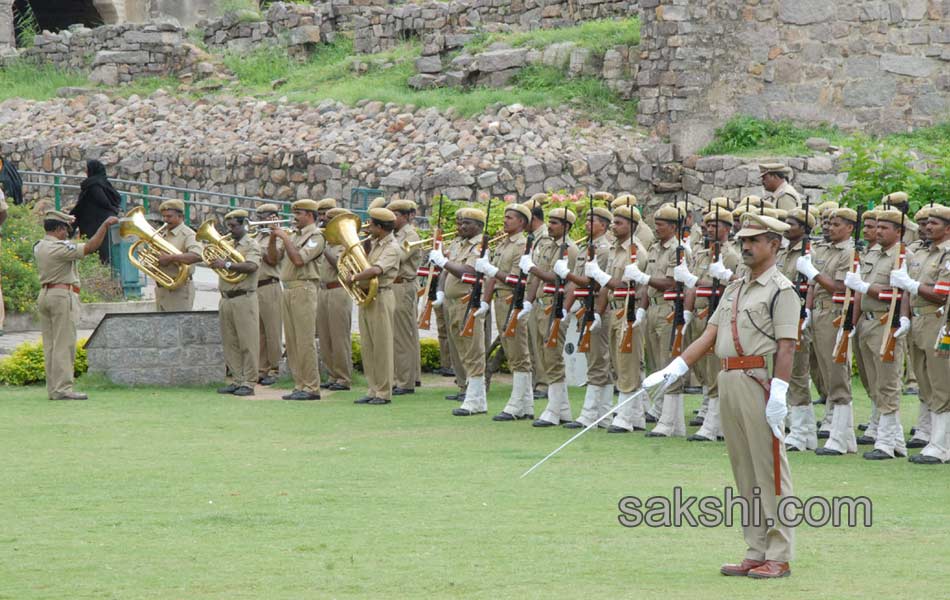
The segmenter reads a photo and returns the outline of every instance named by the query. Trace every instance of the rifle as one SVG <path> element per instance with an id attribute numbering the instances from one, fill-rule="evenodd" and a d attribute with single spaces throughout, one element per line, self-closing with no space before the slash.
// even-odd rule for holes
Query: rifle
<path id="1" fill-rule="evenodd" d="M 433 285 L 433 277 L 436 269 L 435 265 L 430 263 L 425 285 L 420 292 L 420 296 L 426 296 L 426 300 L 420 315 L 418 322 L 418 329 L 428 330 L 430 329 L 433 304 L 436 298 L 438 285 Z M 439 198 L 437 224 L 434 237 L 433 249 L 441 249 L 443 236 L 442 226 L 443 204 L 444 195 L 440 194 Z"/>
<path id="2" fill-rule="evenodd" d="M 517 282 L 510 300 L 511 303 L 505 323 L 503 337 L 515 337 L 518 323 L 518 318 L 522 310 L 525 294 L 527 279 L 524 273 L 519 268 L 519 272 Z M 532 248 L 534 238 L 533 233 L 528 233 L 524 249 L 523 255 L 530 255 Z"/>
<path id="3" fill-rule="evenodd" d="M 585 353 L 590 350 L 590 346 L 591 328 L 594 322 L 595 281 L 591 278 L 588 278 L 587 295 L 585 299 L 585 310 L 583 322 L 578 324 L 580 335 L 579 342 L 577 348 L 578 352 Z M 596 261 L 596 252 L 593 242 L 593 227 L 594 223 L 593 202 L 593 195 L 589 195 L 589 214 L 588 221 L 589 225 L 587 253 L 587 261 L 590 262 Z"/>
<path id="4" fill-rule="evenodd" d="M 472 337 L 474 334 L 475 320 L 476 322 L 475 313 L 480 307 L 484 274 L 477 271 L 475 279 L 469 298 L 466 310 L 463 329 L 460 335 L 463 337 Z M 491 199 L 489 199 L 486 214 L 485 226 L 483 230 L 480 254 L 480 259 L 485 256 L 490 240 L 487 229 L 489 221 L 491 209 Z"/>
<path id="5" fill-rule="evenodd" d="M 546 341 L 545 346 L 549 348 L 557 348 L 561 321 L 561 314 L 564 308 L 565 290 L 565 281 L 559 277 L 555 276 L 556 292 L 555 301 L 551 307 L 548 337 Z M 562 239 L 560 258 L 566 258 L 568 249 L 567 240 L 567 231 L 566 227 Z"/>
<path id="6" fill-rule="evenodd" d="M 808 282 L 804 275 L 800 274 L 796 278 L 795 284 L 797 293 L 802 301 L 800 311 L 798 331 L 798 338 L 796 344 L 796 351 L 801 350 L 804 326 L 804 321 L 807 316 L 806 310 L 807 286 Z M 805 220 L 804 224 L 805 234 L 802 241 L 803 249 L 803 256 L 810 256 L 811 252 L 810 242 L 811 228 L 808 223 L 810 201 L 806 195 L 805 206 Z M 806 291 L 802 291 L 803 285 L 806 289 Z"/>
<path id="7" fill-rule="evenodd" d="M 677 357 L 681 354 L 683 343 L 683 331 L 685 326 L 684 305 L 684 284 L 678 281 L 675 285 L 675 292 L 673 316 L 673 327 L 671 331 L 671 353 L 673 357 Z M 678 243 L 676 251 L 676 265 L 681 264 L 684 259 L 683 236 L 683 229 L 685 221 L 682 212 L 678 212 L 677 225 Z"/>
<path id="8" fill-rule="evenodd" d="M 896 342 L 895 334 L 900 325 L 900 314 L 897 308 L 898 302 L 902 295 L 899 289 L 892 287 L 889 311 L 882 323 L 890 322 L 890 329 L 883 338 L 880 353 L 880 357 L 883 362 L 892 362 L 896 359 L 894 353 Z M 899 248 L 894 264 L 894 269 L 900 269 L 903 261 L 905 252 L 904 233 L 905 224 L 904 223 L 905 216 L 904 209 L 901 209 L 901 216 Z"/>
<path id="9" fill-rule="evenodd" d="M 620 353 L 632 353 L 632 346 L 633 330 L 636 319 L 636 311 L 637 307 L 634 282 L 628 282 L 626 302 L 625 308 L 620 311 L 617 315 L 617 319 L 626 314 L 626 325 L 620 345 Z M 634 225 L 631 213 L 630 224 L 630 234 L 629 238 L 630 248 L 630 264 L 635 264 L 637 259 L 637 247 L 633 239 L 634 231 Z M 628 210 L 631 210 L 631 205 L 628 199 L 627 206 Z"/>
<path id="10" fill-rule="evenodd" d="M 839 340 L 833 352 L 834 363 L 849 363 L 849 352 L 850 334 L 854 328 L 854 315 L 853 292 L 850 288 L 846 288 L 843 308 L 841 316 L 837 317 L 833 323 L 834 326 L 839 327 Z M 850 272 L 857 272 L 860 265 L 859 244 L 862 229 L 858 226 L 861 222 L 863 211 L 859 206 L 857 217 L 857 224 L 854 233 L 854 244 L 852 264 Z"/>
<path id="11" fill-rule="evenodd" d="M 715 313 L 718 306 L 721 295 L 720 285 L 720 281 L 714 278 L 712 281 L 712 287 L 707 310 L 707 315 L 710 316 Z M 720 223 L 718 218 L 720 207 L 717 203 L 715 216 L 716 230 L 716 236 L 712 242 L 713 248 L 713 263 L 719 262 L 721 255 L 721 243 L 719 239 L 718 228 Z"/>

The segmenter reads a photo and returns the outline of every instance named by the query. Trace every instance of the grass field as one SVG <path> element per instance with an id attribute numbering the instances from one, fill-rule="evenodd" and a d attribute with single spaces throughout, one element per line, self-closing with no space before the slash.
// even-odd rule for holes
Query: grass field
<path id="1" fill-rule="evenodd" d="M 5 464 L 0 497 L 0 598 L 348 598 L 393 597 L 555 598 L 594 597 L 782 599 L 790 598 L 946 597 L 950 568 L 950 466 L 920 467 L 903 460 L 871 463 L 854 456 L 826 461 L 809 453 L 790 457 L 798 497 L 868 495 L 874 503 L 872 528 L 799 528 L 792 578 L 768 583 L 719 576 L 719 564 L 741 558 L 744 548 L 739 529 L 627 529 L 617 525 L 617 501 L 624 496 L 670 495 L 674 485 L 693 495 L 720 495 L 732 482 L 724 446 L 592 432 L 523 481 L 520 474 L 570 435 L 566 430 L 535 430 L 526 422 L 494 424 L 488 417 L 456 418 L 449 414 L 455 403 L 442 399 L 448 379 L 427 379 L 423 392 L 380 408 L 352 405 L 360 389 L 307 403 L 227 398 L 207 389 L 125 389 L 104 385 L 80 385 L 93 399 L 83 403 L 48 402 L 39 387 L 0 389 L 0 448 Z M 490 415 L 501 409 L 509 388 L 498 383 L 490 396 Z M 916 416 L 916 398 L 907 397 L 903 409 L 905 426 Z M 867 418 L 867 398 L 858 401 L 858 417 Z M 583 391 L 572 389 L 576 411 Z"/>

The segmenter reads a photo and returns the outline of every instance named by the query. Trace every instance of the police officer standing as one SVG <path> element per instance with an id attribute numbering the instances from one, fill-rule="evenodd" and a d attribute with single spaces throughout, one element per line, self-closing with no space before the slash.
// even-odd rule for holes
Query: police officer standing
<path id="1" fill-rule="evenodd" d="M 801 207 L 801 196 L 789 182 L 793 175 L 792 168 L 778 163 L 759 164 L 762 184 L 767 193 L 763 196 L 762 200 L 767 200 L 776 208 L 788 211 Z"/>
<path id="2" fill-rule="evenodd" d="M 178 273 L 178 265 L 191 265 L 201 261 L 201 246 L 196 239 L 195 232 L 184 223 L 185 204 L 180 200 L 167 200 L 160 205 L 159 211 L 166 227 L 162 235 L 165 240 L 181 252 L 180 254 L 160 254 L 158 258 L 159 264 L 163 271 L 172 276 Z M 169 290 L 156 285 L 155 296 L 156 312 L 192 311 L 194 299 L 194 287 L 190 274 L 187 282 L 176 290 Z"/>
<path id="3" fill-rule="evenodd" d="M 87 243 L 75 243 L 69 240 L 74 217 L 63 212 L 51 210 L 45 213 L 43 224 L 46 236 L 34 245 L 33 250 L 41 286 L 41 290 L 37 300 L 37 310 L 41 324 L 48 396 L 50 400 L 85 400 L 89 396 L 73 391 L 76 342 L 76 328 L 80 315 L 78 262 L 86 255 L 96 252 L 105 239 L 110 226 L 118 222 L 116 216 L 107 217 Z"/>
<path id="4" fill-rule="evenodd" d="M 416 202 L 398 199 L 390 202 L 386 208 L 393 212 L 395 216 L 394 230 L 396 243 L 400 248 L 400 258 L 399 271 L 393 282 L 393 293 L 396 300 L 393 318 L 394 350 L 394 382 L 393 395 L 413 394 L 421 372 L 421 362 L 419 332 L 417 324 L 417 312 L 419 284 L 417 273 L 423 258 L 422 249 L 416 246 L 407 252 L 402 250 L 403 243 L 419 242 L 420 237 L 416 230 L 414 223 L 417 207 Z"/>
<path id="5" fill-rule="evenodd" d="M 318 271 L 320 278 L 317 293 L 317 309 L 316 324 L 321 356 L 328 373 L 328 380 L 320 387 L 333 391 L 342 391 L 350 389 L 352 377 L 352 319 L 353 301 L 349 294 L 339 281 L 336 260 L 345 249 L 341 246 L 329 246 L 318 260 Z M 322 226 L 342 214 L 352 214 L 347 209 L 335 207 L 335 200 L 330 198 L 318 201 L 318 218 L 322 214 Z"/>
<path id="6" fill-rule="evenodd" d="M 259 338 L 260 342 L 258 383 L 262 385 L 271 385 L 277 381 L 282 350 L 281 293 L 279 262 L 270 263 L 266 252 L 271 234 L 270 228 L 260 227 L 256 240 L 262 252 L 262 260 L 258 270 L 257 297 L 259 316 Z M 279 209 L 275 204 L 266 203 L 258 206 L 256 210 L 258 220 L 277 220 Z"/>

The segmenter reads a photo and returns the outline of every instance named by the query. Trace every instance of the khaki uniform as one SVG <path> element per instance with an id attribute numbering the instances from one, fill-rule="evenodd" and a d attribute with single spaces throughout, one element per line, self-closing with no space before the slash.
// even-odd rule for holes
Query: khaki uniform
<path id="1" fill-rule="evenodd" d="M 5 319 L 5 311 L 3 299 L 2 286 L 2 280 L 0 280 L 0 332 L 4 331 L 3 330 Z M 9 210 L 8 204 L 6 202 L 2 190 L 0 190 L 0 212 L 5 212 Z"/>
<path id="2" fill-rule="evenodd" d="M 950 461 L 950 360 L 936 355 L 935 348 L 940 331 L 947 321 L 947 316 L 940 311 L 944 305 L 933 304 L 920 296 L 912 296 L 912 327 L 908 343 L 910 353 L 916 364 L 921 397 L 926 401 L 931 416 L 931 428 L 928 445 L 920 454 L 934 457 L 944 462 Z M 950 240 L 936 245 L 932 244 L 926 251 L 908 257 L 908 272 L 910 276 L 925 285 L 932 285 L 937 282 L 950 280 L 950 270 L 947 263 L 950 258 Z"/>
<path id="3" fill-rule="evenodd" d="M 318 259 L 318 272 L 320 276 L 320 283 L 317 290 L 316 331 L 319 342 L 320 354 L 328 373 L 328 383 L 335 383 L 349 387 L 352 379 L 352 318 L 353 300 L 338 280 L 338 271 L 324 255 Z M 341 256 L 344 250 L 343 246 L 334 246 L 337 256 Z"/>
<path id="4" fill-rule="evenodd" d="M 902 343 L 895 344 L 894 360 L 890 362 L 882 361 L 880 355 L 882 341 L 889 331 L 891 324 L 880 322 L 888 313 L 890 303 L 876 299 L 867 294 L 862 296 L 861 303 L 862 314 L 860 321 L 856 324 L 858 341 L 864 359 L 868 367 L 869 386 L 867 390 L 878 409 L 880 415 L 875 447 L 892 456 L 906 454 L 906 446 L 900 421 L 899 411 L 901 395 L 901 372 L 904 355 Z M 882 249 L 873 256 L 873 262 L 861 262 L 861 277 L 865 282 L 889 287 L 890 271 L 894 268 L 895 260 L 901 245 L 896 243 L 886 250 Z"/>
<path id="5" fill-rule="evenodd" d="M 770 375 L 766 368 L 722 370 L 719 375 L 719 385 L 723 431 L 734 477 L 740 494 L 751 504 L 755 487 L 759 490 L 763 517 L 761 526 L 743 526 L 743 534 L 748 547 L 745 558 L 758 561 L 767 560 L 787 562 L 793 558 L 794 529 L 779 524 L 774 482 L 773 451 L 773 434 L 764 416 L 768 395 L 759 381 L 768 383 Z M 772 356 L 777 350 L 777 341 L 783 339 L 797 339 L 800 301 L 795 293 L 791 282 L 774 267 L 753 280 L 748 275 L 729 284 L 709 324 L 717 327 L 715 352 L 719 359 L 740 356 L 733 337 L 732 319 L 738 294 L 738 313 L 736 321 L 736 332 L 744 356 Z M 793 496 L 791 477 L 784 448 L 779 444 L 782 496 Z M 769 521 L 776 524 L 770 528 L 764 524 Z"/>
<path id="6" fill-rule="evenodd" d="M 325 240 L 314 223 L 292 234 L 289 240 L 298 249 L 304 264 L 298 267 L 293 264 L 281 245 L 278 252 L 282 256 L 281 269 L 281 279 L 284 285 L 281 306 L 288 365 L 293 375 L 295 390 L 319 394 L 320 380 L 316 342 L 314 335 L 319 277 L 317 261 L 325 249 Z"/>
<path id="7" fill-rule="evenodd" d="M 258 379 L 260 340 L 259 309 L 257 296 L 258 270 L 246 275 L 244 280 L 236 284 L 228 283 L 219 277 L 218 285 L 221 296 L 218 307 L 224 355 L 227 371 L 227 383 L 240 387 L 244 385 L 253 389 Z M 244 235 L 238 242 L 232 242 L 235 249 L 243 255 L 245 261 L 261 266 L 261 252 L 258 243 L 248 235 Z"/>
<path id="8" fill-rule="evenodd" d="M 644 222 L 640 222 L 637 227 L 634 235 L 642 244 L 645 248 L 649 248 L 652 245 L 656 238 L 655 234 L 649 225 Z"/>
<path id="9" fill-rule="evenodd" d="M 156 286 L 155 290 L 156 312 L 192 311 L 194 298 L 194 286 L 192 282 L 192 277 L 194 266 L 186 266 L 189 270 L 189 277 L 185 284 L 175 290 L 168 290 L 160 286 Z M 194 231 L 183 223 L 175 228 L 164 232 L 163 238 L 181 252 L 191 252 L 201 256 L 202 246 L 197 242 Z M 175 276 L 180 266 L 173 263 L 160 269 L 168 275 Z"/>
<path id="10" fill-rule="evenodd" d="M 776 208 L 787 211 L 801 207 L 802 203 L 801 196 L 790 183 L 785 181 L 773 192 L 767 194 L 761 199 L 771 201 Z"/>
<path id="11" fill-rule="evenodd" d="M 929 441 L 931 426 L 931 412 L 927 398 L 927 393 L 919 382 L 916 372 L 922 359 L 919 353 L 911 352 L 911 336 L 902 336 L 899 342 L 905 344 L 905 351 L 904 380 L 905 388 L 917 388 L 919 401 L 918 408 L 918 418 L 913 430 L 913 438 L 918 440 Z M 914 256 L 919 260 L 929 252 L 930 244 L 922 240 L 918 239 L 906 245 L 908 260 Z M 912 266 L 908 261 L 908 272 Z"/>
<path id="12" fill-rule="evenodd" d="M 76 348 L 76 327 L 80 317 L 79 283 L 78 263 L 84 256 L 84 245 L 46 235 L 33 249 L 40 282 L 42 287 L 36 303 L 41 325 L 45 365 L 47 391 L 49 399 L 62 399 L 65 395 L 73 393 L 75 352 Z M 68 289 L 60 286 L 73 286 Z"/>
<path id="13" fill-rule="evenodd" d="M 421 362 L 419 333 L 417 321 L 418 293 L 419 287 L 417 271 L 423 260 L 422 251 L 418 246 L 408 254 L 402 251 L 401 246 L 403 242 L 413 242 L 421 239 L 411 222 L 395 233 L 395 239 L 400 249 L 400 262 L 397 276 L 393 283 L 393 293 L 396 300 L 393 319 L 394 343 L 394 386 L 405 389 L 414 389 L 415 383 L 421 377 Z"/>
<path id="14" fill-rule="evenodd" d="M 644 349 L 643 322 L 632 329 L 632 351 L 624 354 L 621 350 L 624 335 L 628 326 L 626 318 L 626 310 L 628 301 L 636 304 L 636 298 L 617 297 L 612 295 L 608 302 L 606 314 L 612 313 L 609 342 L 612 365 L 616 376 L 616 386 L 619 391 L 618 404 L 623 403 L 638 390 L 642 381 L 642 364 Z M 645 429 L 645 404 L 640 400 L 629 402 L 618 411 L 611 423 L 613 427 L 629 431 Z M 619 243 L 615 241 L 611 249 L 608 272 L 614 278 L 621 278 L 625 269 L 631 262 L 630 253 L 631 240 L 628 238 Z M 648 262 L 647 251 L 636 236 L 633 241 L 637 249 L 636 259 L 639 269 L 646 270 Z M 631 283 L 627 289 L 617 288 L 629 294 L 631 290 L 636 294 L 644 293 L 644 287 Z M 620 317 L 615 316 L 623 309 L 624 315 Z M 608 388 L 609 394 L 612 399 L 612 389 Z"/>
<path id="15" fill-rule="evenodd" d="M 532 379 L 535 388 L 541 387 L 546 388 L 549 383 L 541 363 L 540 354 L 543 348 L 543 342 L 540 348 L 536 342 L 540 339 L 546 339 L 547 331 L 547 323 L 545 323 L 543 328 L 539 330 L 536 315 L 531 314 L 527 319 L 528 323 L 528 343 L 530 355 L 535 358 L 532 361 Z M 544 224 L 533 232 L 535 241 L 534 245 L 548 235 L 547 230 L 547 225 Z M 540 291 L 536 296 L 541 297 Z"/>
<path id="16" fill-rule="evenodd" d="M 394 236 L 390 233 L 378 241 L 374 240 L 367 258 L 370 264 L 380 268 L 382 272 L 378 277 L 378 291 L 375 299 L 368 304 L 359 307 L 359 322 L 363 367 L 367 382 L 367 396 L 390 400 L 393 383 L 394 358 L 393 321 L 395 302 L 392 284 L 398 273 L 402 254 Z"/>
<path id="17" fill-rule="evenodd" d="M 470 389 L 474 380 L 484 382 L 486 359 L 485 354 L 484 315 L 475 318 L 474 334 L 470 337 L 460 336 L 464 327 L 468 305 L 468 296 L 473 290 L 473 285 L 465 282 L 448 271 L 443 271 L 443 289 L 445 296 L 444 307 L 449 345 L 457 381 Z M 474 267 L 475 262 L 480 256 L 481 234 L 468 239 L 455 239 L 449 246 L 445 255 L 450 261 Z M 483 400 L 479 397 L 470 398 L 467 388 L 465 400 L 460 408 L 480 413 L 488 409 L 478 404 Z"/>
<path id="18" fill-rule="evenodd" d="M 257 298 L 259 318 L 259 360 L 258 365 L 260 377 L 278 377 L 282 348 L 281 344 L 282 338 L 281 301 L 282 287 L 280 281 L 280 271 L 279 266 L 271 266 L 262 260 L 258 270 L 257 291 Z M 256 239 L 263 255 L 269 242 L 270 232 L 264 232 Z"/>
<path id="19" fill-rule="evenodd" d="M 513 388 L 512 393 L 503 411 L 515 417 L 533 416 L 534 408 L 532 381 L 532 362 L 528 342 L 528 326 L 525 320 L 518 320 L 513 338 L 504 336 L 513 296 L 515 284 L 495 280 L 495 296 L 492 302 L 496 327 L 503 350 L 513 376 Z M 524 252 L 527 236 L 523 231 L 498 241 L 492 253 L 491 263 L 502 272 L 515 278 L 519 272 L 518 263 Z M 527 276 L 523 281 L 527 285 Z"/>
<path id="20" fill-rule="evenodd" d="M 660 366 L 669 364 L 672 358 L 670 345 L 673 324 L 667 321 L 667 317 L 674 309 L 673 302 L 664 300 L 664 292 L 650 286 L 647 292 L 648 302 L 645 333 L 645 349 L 647 356 L 646 363 Z M 657 403 L 647 411 L 658 420 L 655 432 L 667 435 L 685 435 L 685 423 L 682 411 L 682 377 L 667 390 L 662 407 Z M 657 239 L 648 251 L 648 262 L 645 272 L 652 277 L 673 277 L 673 270 L 676 265 L 677 238 L 675 236 L 664 242 Z"/>
<path id="21" fill-rule="evenodd" d="M 600 327 L 591 333 L 589 350 L 586 355 L 587 359 L 588 377 L 584 403 L 577 421 L 585 426 L 598 419 L 611 409 L 613 395 L 613 382 L 610 352 L 610 341 L 614 315 L 612 310 L 604 310 Z M 596 261 L 599 267 L 606 272 L 610 272 L 611 246 L 610 239 L 605 233 L 593 240 Z M 588 255 L 585 243 L 585 248 L 579 249 L 574 271 L 575 275 L 582 276 Z M 582 297 L 575 299 L 575 304 L 586 299 Z M 600 425 L 607 427 L 606 421 L 602 421 Z M 578 291 L 586 291 L 586 287 Z"/>
<path id="22" fill-rule="evenodd" d="M 870 392 L 870 372 L 874 367 L 869 354 L 862 350 L 858 325 L 861 320 L 857 320 L 854 324 L 854 335 L 850 344 L 854 360 L 863 389 L 867 391 L 872 408 L 867 428 L 862 437 L 872 443 L 876 437 L 879 415 L 876 405 Z M 865 247 L 859 254 L 860 265 L 876 261 L 876 256 L 880 251 L 879 245 L 874 244 L 869 247 Z"/>

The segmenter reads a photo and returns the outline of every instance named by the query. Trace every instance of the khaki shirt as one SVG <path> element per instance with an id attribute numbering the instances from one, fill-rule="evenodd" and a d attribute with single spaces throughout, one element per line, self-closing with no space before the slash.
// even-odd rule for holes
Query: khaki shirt
<path id="1" fill-rule="evenodd" d="M 469 239 L 460 239 L 456 237 L 449 246 L 445 255 L 449 261 L 455 262 L 474 267 L 475 262 L 480 256 L 482 235 L 476 235 Z M 457 277 L 446 269 L 443 289 L 446 298 L 456 300 L 463 297 L 472 291 L 472 284 L 464 283 Z"/>
<path id="2" fill-rule="evenodd" d="M 628 236 L 620 244 L 615 240 L 610 250 L 608 266 L 605 270 L 614 278 L 621 279 L 625 269 L 631 262 L 630 251 L 631 241 Z M 647 251 L 643 244 L 634 236 L 633 241 L 637 249 L 636 260 L 638 267 L 642 270 L 646 269 L 647 261 Z M 638 286 L 633 282 L 629 282 L 626 289 L 632 286 L 636 289 L 636 293 L 642 293 L 642 286 Z M 612 293 L 609 301 L 614 301 Z"/>
<path id="3" fill-rule="evenodd" d="M 939 281 L 950 281 L 950 269 L 947 264 L 950 257 L 950 239 L 938 245 L 931 245 L 927 248 L 908 255 L 908 273 L 914 279 L 925 285 L 932 285 Z M 933 307 L 936 305 L 919 295 L 912 297 L 912 307 L 917 308 Z"/>
<path id="4" fill-rule="evenodd" d="M 183 223 L 173 229 L 167 230 L 163 233 L 163 238 L 179 251 L 183 253 L 193 253 L 201 257 L 203 247 L 196 239 L 196 233 Z M 179 271 L 179 265 L 176 263 L 172 263 L 164 267 L 159 267 L 163 272 L 173 277 L 175 277 Z M 188 265 L 189 272 L 193 273 L 195 265 Z"/>
<path id="5" fill-rule="evenodd" d="M 532 261 L 540 271 L 552 272 L 554 263 L 561 258 L 561 245 L 564 240 L 552 238 L 545 230 L 546 236 L 536 240 L 532 250 Z M 577 245 L 568 235 L 566 239 L 566 247 L 568 267 L 572 272 L 575 267 L 579 251 Z M 542 297 L 544 282 L 540 281 L 536 295 L 536 299 Z M 529 283 L 538 277 L 531 275 L 529 279 Z"/>
<path id="6" fill-rule="evenodd" d="M 689 263 L 690 272 L 700 280 L 706 282 L 711 286 L 712 278 L 709 274 L 709 267 L 714 261 L 714 248 L 711 243 L 710 248 L 704 248 L 695 252 Z M 741 262 L 741 256 L 730 241 L 720 242 L 720 258 L 727 269 L 736 272 Z M 708 307 L 709 297 L 696 296 L 694 307 L 699 309 Z M 727 282 L 720 282 L 721 286 Z"/>
<path id="7" fill-rule="evenodd" d="M 397 276 L 401 278 L 404 282 L 410 282 L 416 280 L 418 270 L 423 261 L 422 248 L 418 244 L 411 252 L 407 253 L 402 250 L 402 246 L 404 242 L 415 242 L 421 239 L 413 224 L 407 224 L 395 234 L 395 240 L 400 250 L 400 263 Z"/>
<path id="8" fill-rule="evenodd" d="M 523 231 L 510 236 L 506 237 L 498 242 L 492 252 L 492 264 L 499 269 L 499 271 L 517 276 L 518 272 L 518 263 L 524 252 L 527 237 Z M 495 283 L 495 289 L 499 291 L 510 291 L 514 289 L 513 285 L 496 280 Z"/>
<path id="9" fill-rule="evenodd" d="M 780 249 L 776 258 L 776 267 L 781 274 L 794 283 L 799 276 L 796 266 L 796 262 L 799 257 L 803 256 L 804 252 L 804 238 L 794 242 L 791 242 L 787 248 Z M 811 246 L 812 256 L 813 260 L 819 260 L 820 249 L 814 242 Z"/>
<path id="10" fill-rule="evenodd" d="M 84 256 L 84 243 L 75 243 L 69 240 L 59 240 L 51 235 L 47 235 L 34 245 L 33 251 L 41 284 L 69 284 L 78 286 L 80 282 L 78 270 L 78 263 Z"/>
<path id="11" fill-rule="evenodd" d="M 849 239 L 827 245 L 819 256 L 813 257 L 813 264 L 821 273 L 836 281 L 843 281 L 853 262 L 853 252 L 854 248 L 853 241 Z M 816 282 L 813 296 L 815 301 L 831 301 L 833 295 Z"/>
<path id="12" fill-rule="evenodd" d="M 378 289 L 382 290 L 390 288 L 399 271 L 401 258 L 403 254 L 393 234 L 389 233 L 380 240 L 373 240 L 371 248 L 367 258 L 370 264 L 379 268 L 383 271 L 378 277 Z"/>
<path id="13" fill-rule="evenodd" d="M 612 245 L 607 235 L 603 234 L 593 240 L 596 261 L 599 267 L 606 272 L 609 268 Z M 578 249 L 578 255 L 573 272 L 576 276 L 584 276 L 584 267 L 587 261 L 588 254 L 586 244 Z M 629 249 L 629 238 L 627 240 Z"/>
<path id="14" fill-rule="evenodd" d="M 648 257 L 646 270 L 644 272 L 652 277 L 673 277 L 673 270 L 676 265 L 676 252 L 678 244 L 678 240 L 675 236 L 668 239 L 665 243 L 658 239 L 653 244 L 647 252 Z M 648 295 L 651 299 L 656 298 L 662 300 L 664 292 L 656 289 L 650 285 L 648 291 Z"/>
<path id="15" fill-rule="evenodd" d="M 644 222 L 639 222 L 635 231 L 635 235 L 642 243 L 645 248 L 649 248 L 653 243 L 655 241 L 656 237 L 652 229 Z"/>
<path id="16" fill-rule="evenodd" d="M 708 323 L 718 327 L 715 348 L 716 355 L 722 358 L 739 356 L 734 342 L 731 323 L 736 294 L 739 294 L 737 330 L 739 340 L 745 356 L 762 356 L 774 354 L 777 350 L 777 341 L 781 339 L 797 340 L 801 301 L 794 291 L 793 283 L 774 266 L 752 281 L 749 274 L 730 283 L 723 292 L 723 296 L 715 312 Z"/>
<path id="17" fill-rule="evenodd" d="M 320 257 L 325 249 L 326 243 L 316 224 L 310 224 L 301 230 L 294 233 L 290 236 L 290 241 L 298 251 L 304 263 L 302 266 L 296 267 L 282 247 L 278 252 L 282 254 L 281 271 L 281 278 L 283 282 L 301 281 L 306 280 L 319 281 L 318 263 L 316 259 Z"/>
<path id="18" fill-rule="evenodd" d="M 320 281 L 326 284 L 336 282 L 338 278 L 338 268 L 331 263 L 324 252 L 317 261 L 317 267 Z M 338 259 L 343 253 L 345 249 L 342 245 L 336 245 L 332 246 L 327 246 L 326 249 L 330 249 Z"/>
<path id="19" fill-rule="evenodd" d="M 900 248 L 900 242 L 894 244 L 886 251 L 882 249 L 878 252 L 868 256 L 861 264 L 861 279 L 870 284 L 877 284 L 890 289 L 890 271 L 894 268 L 895 260 Z M 890 302 L 873 298 L 870 294 L 863 294 L 861 301 L 861 310 L 867 312 L 889 311 Z"/>
<path id="20" fill-rule="evenodd" d="M 257 289 L 262 258 L 260 246 L 251 236 L 245 234 L 239 242 L 231 242 L 235 249 L 243 255 L 244 261 L 258 265 L 258 270 L 248 274 L 240 283 L 234 284 L 226 282 L 219 275 L 219 281 L 218 286 L 220 291 L 253 290 Z"/>
<path id="21" fill-rule="evenodd" d="M 704 234 L 702 227 L 695 223 L 694 223 L 689 232 L 689 242 L 691 253 L 694 254 L 703 248 L 705 243 Z"/>
<path id="22" fill-rule="evenodd" d="M 280 262 L 278 259 L 278 265 L 272 266 L 267 263 L 263 260 L 263 256 L 269 244 L 270 232 L 264 233 L 262 232 L 255 238 L 262 253 L 262 260 L 258 272 L 258 281 L 271 278 L 275 279 L 279 279 L 280 275 Z M 278 253 L 283 249 L 280 240 L 277 240 Z"/>
<path id="23" fill-rule="evenodd" d="M 798 208 L 802 205 L 801 196 L 789 182 L 783 181 L 779 188 L 769 194 L 768 192 L 763 198 L 763 200 L 769 200 L 779 209 L 788 211 L 793 209 Z"/>

